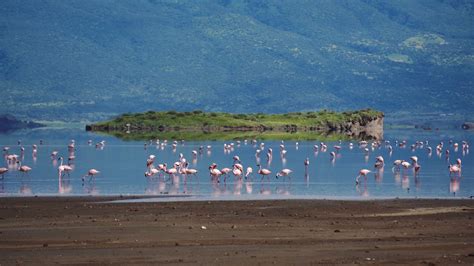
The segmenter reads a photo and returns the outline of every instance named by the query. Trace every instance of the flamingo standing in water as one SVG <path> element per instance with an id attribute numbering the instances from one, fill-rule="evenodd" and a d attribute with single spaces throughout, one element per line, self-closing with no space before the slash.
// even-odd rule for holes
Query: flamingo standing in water
<path id="1" fill-rule="evenodd" d="M 266 175 L 268 179 L 268 177 L 271 173 L 271 171 L 267 169 L 263 168 L 262 168 L 260 164 L 256 165 L 259 167 L 258 174 L 260 174 L 262 176 L 261 181 L 263 180 Z"/>
<path id="2" fill-rule="evenodd" d="M 305 176 L 308 175 L 308 170 L 309 162 L 309 158 L 307 157 L 304 161 L 305 172 Z"/>
<path id="3" fill-rule="evenodd" d="M 90 169 L 87 174 L 82 177 L 82 180 L 84 183 L 85 177 L 89 177 L 89 181 L 93 178 L 98 174 L 101 172 L 95 169 Z"/>
<path id="4" fill-rule="evenodd" d="M 2 167 L 0 169 L 0 174 L 2 177 L 2 181 L 4 178 L 5 173 L 7 173 L 9 171 L 8 168 Z"/>
<path id="5" fill-rule="evenodd" d="M 456 161 L 456 164 L 450 164 L 448 167 L 450 173 L 450 177 L 453 173 L 457 173 L 460 177 L 461 176 L 462 162 L 460 158 L 459 157 Z"/>
<path id="6" fill-rule="evenodd" d="M 379 169 L 384 167 L 384 158 L 382 156 L 378 156 L 376 157 L 376 161 L 374 167 L 374 168 Z"/>
<path id="7" fill-rule="evenodd" d="M 272 160 L 273 156 L 272 158 L 273 152 L 271 148 L 268 148 L 267 156 L 267 160 L 268 162 L 272 161 Z"/>
<path id="8" fill-rule="evenodd" d="M 151 177 L 159 173 L 160 171 L 160 170 L 152 166 L 151 167 L 148 172 L 147 170 L 145 173 L 146 178 L 147 177 Z"/>
<path id="9" fill-rule="evenodd" d="M 252 167 L 247 167 L 245 177 L 246 180 L 253 172 L 253 171 Z"/>
<path id="10" fill-rule="evenodd" d="M 421 166 L 418 162 L 418 158 L 417 156 L 413 156 L 410 158 L 413 162 L 413 168 L 416 174 L 417 173 L 418 173 L 421 168 Z"/>
<path id="11" fill-rule="evenodd" d="M 243 169 L 241 165 L 236 164 L 235 163 L 232 171 L 235 177 L 238 177 L 240 181 L 242 179 Z"/>
<path id="12" fill-rule="evenodd" d="M 68 145 L 68 150 L 70 151 L 75 150 L 75 140 L 71 140 L 69 144 Z"/>
<path id="13" fill-rule="evenodd" d="M 242 166 L 241 161 L 239 157 L 239 155 L 238 157 L 237 155 L 233 157 L 234 165 L 234 167 L 240 168 L 239 169 L 243 174 L 243 164 Z"/>
<path id="14" fill-rule="evenodd" d="M 179 172 L 178 171 L 177 167 L 179 166 L 179 162 L 176 162 L 173 166 L 173 168 L 169 169 L 165 168 L 164 172 L 169 175 L 169 179 L 170 179 L 175 175 Z"/>
<path id="15" fill-rule="evenodd" d="M 461 168 L 457 165 L 449 165 L 448 168 L 450 173 L 450 177 L 453 173 L 459 174 L 457 175 L 461 176 Z"/>
<path id="16" fill-rule="evenodd" d="M 151 167 L 154 162 L 154 160 L 156 156 L 154 155 L 149 155 L 148 160 L 147 158 L 146 164 L 147 168 L 151 168 Z"/>
<path id="17" fill-rule="evenodd" d="M 196 176 L 196 175 L 198 171 L 197 169 L 188 168 L 189 163 L 187 162 L 185 162 L 184 167 L 184 172 L 186 176 L 188 175 L 192 175 Z"/>
<path id="18" fill-rule="evenodd" d="M 401 166 L 403 162 L 406 162 L 403 160 L 395 160 L 393 164 L 394 166 L 392 167 L 392 171 L 393 173 L 396 168 L 397 172 L 400 171 L 400 166 Z"/>
<path id="19" fill-rule="evenodd" d="M 217 168 L 217 164 L 214 163 L 209 166 L 210 177 L 211 175 L 212 179 L 218 182 L 219 182 L 219 179 L 222 174 L 222 172 L 218 169 Z"/>
<path id="20" fill-rule="evenodd" d="M 223 174 L 221 175 L 224 175 L 224 182 L 226 182 L 226 179 L 228 175 L 232 170 L 232 169 L 226 167 L 224 168 L 223 168 L 219 171 Z"/>
<path id="21" fill-rule="evenodd" d="M 60 162 L 60 166 L 58 168 L 58 172 L 61 177 L 66 173 L 67 173 L 69 177 L 70 176 L 70 172 L 74 169 L 71 166 L 67 165 L 63 165 L 63 157 L 59 157 L 58 159 Z"/>
<path id="22" fill-rule="evenodd" d="M 19 164 L 18 172 L 19 171 L 24 175 L 29 173 L 32 169 L 32 168 L 26 165 L 22 165 L 22 162 L 20 161 L 16 163 L 20 163 Z"/>
<path id="23" fill-rule="evenodd" d="M 356 178 L 356 185 L 360 184 L 359 183 L 359 179 L 362 175 L 365 179 L 367 177 L 367 173 L 368 175 L 371 171 L 367 169 L 362 169 L 359 171 L 359 175 Z"/>
<path id="24" fill-rule="evenodd" d="M 19 156 L 15 154 L 9 154 L 11 155 L 7 155 L 6 158 L 8 164 L 13 164 L 18 163 L 19 159 L 18 161 Z"/>
<path id="25" fill-rule="evenodd" d="M 284 169 L 280 170 L 276 175 L 276 179 L 277 178 L 281 176 L 282 177 L 289 176 L 293 171 L 290 169 Z"/>
<path id="26" fill-rule="evenodd" d="M 404 169 L 405 170 L 413 166 L 408 162 L 404 161 L 401 163 L 401 164 Z"/>

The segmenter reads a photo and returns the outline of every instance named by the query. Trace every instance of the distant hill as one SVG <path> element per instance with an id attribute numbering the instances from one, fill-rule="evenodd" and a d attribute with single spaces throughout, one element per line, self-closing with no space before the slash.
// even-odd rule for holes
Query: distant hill
<path id="1" fill-rule="evenodd" d="M 14 116 L 6 114 L 2 114 L 4 115 L 0 115 L 0 132 L 6 132 L 21 129 L 31 128 L 35 128 L 45 126 L 41 124 L 29 121 L 22 121 L 15 118 Z"/>
<path id="2" fill-rule="evenodd" d="M 367 0 L 313 1 L 302 0 L 292 1 L 265 0 L 257 1 L 210 1 L 152 0 L 116 1 L 110 0 L 70 1 L 54 0 L 32 1 L 3 0 L 0 4 L 0 86 L 2 94 L 0 113 L 14 113 L 22 118 L 75 121 L 79 120 L 98 121 L 126 112 L 140 112 L 149 110 L 206 111 L 243 113 L 312 111 L 327 108 L 340 111 L 368 108 L 375 108 L 388 114 L 402 111 L 414 116 L 419 113 L 445 113 L 474 114 L 474 29 L 474 2 L 466 0 L 416 0 L 382 1 Z"/>

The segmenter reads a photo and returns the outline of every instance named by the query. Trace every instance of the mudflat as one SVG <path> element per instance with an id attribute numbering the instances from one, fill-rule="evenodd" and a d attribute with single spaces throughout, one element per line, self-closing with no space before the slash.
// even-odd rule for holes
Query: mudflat
<path id="1" fill-rule="evenodd" d="M 474 200 L 386 200 L 364 201 L 301 200 L 253 201 L 226 201 L 131 203 L 103 203 L 116 198 L 108 197 L 29 197 L 25 198 L 0 198 L 0 265 L 26 264 L 205 264 L 239 265 L 268 264 L 357 264 L 474 265 Z"/>

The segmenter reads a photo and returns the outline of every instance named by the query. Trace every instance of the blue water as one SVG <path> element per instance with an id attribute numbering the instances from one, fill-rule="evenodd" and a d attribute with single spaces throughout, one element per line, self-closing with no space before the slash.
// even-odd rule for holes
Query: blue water
<path id="1" fill-rule="evenodd" d="M 417 130 L 385 130 L 385 139 L 390 141 L 393 148 L 391 155 L 384 144 L 372 149 L 370 143 L 368 155 L 354 140 L 353 150 L 349 146 L 349 142 L 329 142 L 327 151 L 314 152 L 313 144 L 321 145 L 319 141 L 300 141 L 298 146 L 295 141 L 285 141 L 286 160 L 282 160 L 279 152 L 281 141 L 265 141 L 264 150 L 260 156 L 260 164 L 273 172 L 269 179 L 261 180 L 257 173 L 255 152 L 261 142 L 253 146 L 249 140 L 245 145 L 244 139 L 239 146 L 235 140 L 233 149 L 225 153 L 224 146 L 232 141 L 179 142 L 175 150 L 170 139 L 166 146 L 149 145 L 145 148 L 144 141 L 123 141 L 114 137 L 87 132 L 77 129 L 57 129 L 48 128 L 21 131 L 0 135 L 0 147 L 10 146 L 10 153 L 21 155 L 20 145 L 26 149 L 20 158 L 23 164 L 31 167 L 32 171 L 26 175 L 18 172 L 15 166 L 10 166 L 10 170 L 0 182 L 0 196 L 44 195 L 147 195 L 166 196 L 166 199 L 197 199 L 201 198 L 226 199 L 344 198 L 359 199 L 370 198 L 464 198 L 474 195 L 474 158 L 468 151 L 463 151 L 461 141 L 474 142 L 474 133 L 460 130 L 429 131 Z M 149 178 L 144 176 L 148 155 L 156 155 L 155 164 L 166 162 L 170 168 L 181 153 L 188 159 L 189 167 L 199 170 L 197 176 L 177 176 L 168 181 L 168 175 Z M 225 183 L 222 177 L 219 183 L 211 182 L 208 168 L 211 163 L 217 163 L 219 168 L 232 167 L 234 154 L 239 156 L 245 169 L 249 166 L 255 171 L 251 178 L 241 180 L 230 174 Z M 74 153 L 73 170 L 69 176 L 59 177 L 57 161 L 51 158 L 51 151 L 56 150 L 67 160 L 69 154 L 67 146 L 71 139 L 75 139 L 76 147 Z M 412 169 L 391 172 L 394 159 L 408 159 L 414 155 L 418 156 L 421 169 L 416 176 Z M 447 166 L 458 158 L 463 159 L 462 176 L 450 176 Z M 84 182 L 80 179 L 92 167 L 102 172 L 93 179 Z M 382 172 L 374 170 L 375 156 L 383 155 L 386 164 Z M 355 185 L 355 178 L 363 167 L 374 171 L 359 183 Z M 417 141 L 427 141 L 434 151 L 429 155 L 425 145 L 412 150 L 410 146 Z M 275 178 L 275 174 L 283 168 L 292 168 L 291 178 Z M 334 150 L 334 144 L 342 147 L 335 160 L 331 160 L 330 152 Z M 269 147 L 273 149 L 273 159 L 269 165 L 266 158 L 266 151 Z M 435 147 L 441 141 L 445 142 L 442 154 L 437 155 Z M 192 150 L 198 151 L 200 146 L 204 147 L 203 153 L 193 159 Z M 303 162 L 308 156 L 310 163 L 306 176 Z M 32 144 L 38 144 L 37 157 L 32 156 Z M 99 150 L 94 144 L 105 139 L 105 146 Z M 408 141 L 405 148 L 397 146 L 395 141 Z M 449 140 L 459 143 L 459 149 L 455 150 Z M 450 157 L 445 156 L 445 149 L 450 149 Z M 92 145 L 88 145 L 88 140 L 92 140 Z M 208 152 L 207 145 L 212 147 Z M 21 145 L 16 144 L 21 139 Z"/>

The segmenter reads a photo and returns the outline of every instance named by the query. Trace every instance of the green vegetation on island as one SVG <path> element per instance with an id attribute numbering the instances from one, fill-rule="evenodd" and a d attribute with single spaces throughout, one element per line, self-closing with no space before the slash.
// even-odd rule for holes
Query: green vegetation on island
<path id="1" fill-rule="evenodd" d="M 149 111 L 144 113 L 124 114 L 111 120 L 86 126 L 86 130 L 102 132 L 106 132 L 125 139 L 150 139 L 161 136 L 163 137 L 199 140 L 206 139 L 235 139 L 245 137 L 252 137 L 266 139 L 316 139 L 333 134 L 337 134 L 341 136 L 357 138 L 380 138 L 383 131 L 383 113 L 370 109 L 356 111 L 338 112 L 323 110 L 316 112 L 298 112 L 282 114 L 240 114 L 205 112 L 197 110 L 190 112 L 179 112 L 173 111 L 161 112 Z"/>

